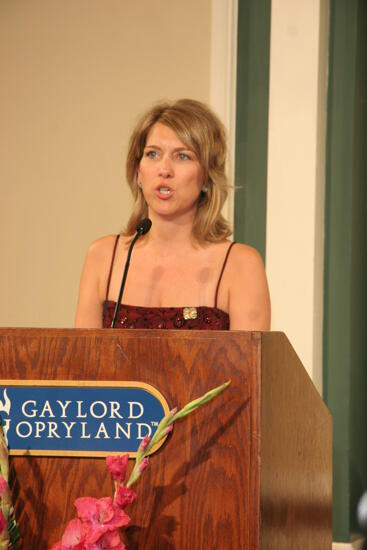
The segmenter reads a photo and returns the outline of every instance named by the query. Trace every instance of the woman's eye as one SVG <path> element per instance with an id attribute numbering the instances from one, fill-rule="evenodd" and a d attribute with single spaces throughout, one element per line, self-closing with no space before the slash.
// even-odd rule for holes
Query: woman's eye
<path id="1" fill-rule="evenodd" d="M 145 152 L 145 156 L 149 158 L 156 158 L 157 156 L 157 152 L 153 150 L 152 150 Z"/>
<path id="2" fill-rule="evenodd" d="M 186 153 L 181 153 L 183 152 L 179 153 L 179 155 L 178 155 L 180 160 L 190 160 L 189 154 L 188 156 Z"/>

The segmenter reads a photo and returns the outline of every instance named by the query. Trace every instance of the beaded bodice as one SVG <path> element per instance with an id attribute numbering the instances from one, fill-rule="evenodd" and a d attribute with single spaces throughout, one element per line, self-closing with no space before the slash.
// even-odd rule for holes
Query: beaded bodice
<path id="1" fill-rule="evenodd" d="M 203 330 L 229 330 L 229 315 L 225 312 L 215 307 L 200 306 L 196 307 L 147 307 L 126 305 L 122 304 L 120 308 L 116 328 L 140 329 L 174 329 Z M 108 300 L 103 303 L 103 328 L 110 328 L 113 319 L 116 302 Z"/>

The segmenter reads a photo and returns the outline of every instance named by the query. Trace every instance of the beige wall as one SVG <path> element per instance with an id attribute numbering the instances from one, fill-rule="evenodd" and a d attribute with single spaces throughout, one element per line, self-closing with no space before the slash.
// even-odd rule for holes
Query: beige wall
<path id="1" fill-rule="evenodd" d="M 0 209 L 2 264 L 0 272 L 0 326 L 72 326 L 82 263 L 88 244 L 100 235 L 118 232 L 125 222 L 131 200 L 124 182 L 124 157 L 129 133 L 138 114 L 154 101 L 163 98 L 191 97 L 208 102 L 210 90 L 211 0 L 187 0 L 183 9 L 182 3 L 163 0 L 130 2 L 119 0 L 74 0 L 70 2 L 55 0 L 3 0 L 0 4 Z"/>
<path id="2" fill-rule="evenodd" d="M 272 300 L 272 329 L 285 331 L 314 382 L 320 391 L 322 386 L 322 351 L 324 208 L 325 160 L 328 48 L 328 0 L 272 0 L 269 106 L 268 168 L 267 245 L 266 263 Z"/>

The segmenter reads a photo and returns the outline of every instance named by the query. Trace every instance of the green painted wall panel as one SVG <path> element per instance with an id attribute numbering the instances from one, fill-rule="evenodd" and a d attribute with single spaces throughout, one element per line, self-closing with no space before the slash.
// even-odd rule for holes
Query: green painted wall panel
<path id="1" fill-rule="evenodd" d="M 235 171 L 235 183 L 238 188 L 235 194 L 234 232 L 235 240 L 248 243 L 258 249 L 265 260 L 266 220 L 267 157 L 269 76 L 270 22 L 271 0 L 239 0 L 238 11 L 238 46 L 237 69 L 236 130 Z"/>
<path id="2" fill-rule="evenodd" d="M 351 532 L 356 530 L 356 504 L 363 487 L 367 487 L 367 409 L 365 397 L 367 390 L 365 333 L 367 329 L 366 284 L 367 276 L 365 256 L 366 224 L 364 213 L 366 202 L 366 169 L 367 165 L 366 144 L 366 72 L 367 60 L 366 3 L 362 0 L 330 0 L 330 50 L 327 149 L 325 233 L 324 335 L 324 396 L 333 416 L 334 435 L 333 536 L 336 541 L 349 542 Z"/>
<path id="3" fill-rule="evenodd" d="M 349 437 L 350 411 L 350 379 L 349 375 L 350 355 L 350 291 L 352 187 L 350 183 L 352 175 L 354 88 L 354 61 L 355 49 L 354 30 L 355 13 L 351 14 L 344 3 L 331 2 L 330 37 L 329 91 L 328 104 L 327 155 L 325 251 L 324 320 L 324 396 L 332 414 L 334 431 L 333 482 L 333 540 L 349 541 L 350 528 L 349 463 L 350 445 Z"/>
<path id="4" fill-rule="evenodd" d="M 367 489 L 367 2 L 363 0 L 358 1 L 356 59 L 355 110 L 354 125 L 354 158 L 352 220 L 351 311 L 351 391 L 350 430 L 351 436 L 350 441 L 351 455 L 350 464 L 351 486 L 351 531 L 357 530 L 355 511 L 358 499 L 363 491 Z"/>

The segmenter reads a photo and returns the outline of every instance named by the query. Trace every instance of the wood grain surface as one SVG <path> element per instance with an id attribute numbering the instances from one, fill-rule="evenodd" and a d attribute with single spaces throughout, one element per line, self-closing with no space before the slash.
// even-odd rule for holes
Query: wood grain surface
<path id="1" fill-rule="evenodd" d="M 127 510 L 132 520 L 125 533 L 125 541 L 129 548 L 160 549 L 257 548 L 259 536 L 259 423 L 257 402 L 251 395 L 259 385 L 259 335 L 221 332 L 216 333 L 171 331 L 53 330 L 1 329 L 0 334 L 0 353 L 1 377 L 5 379 L 138 380 L 155 386 L 166 398 L 170 407 L 181 406 L 227 380 L 232 379 L 232 385 L 215 400 L 175 425 L 174 430 L 164 446 L 153 456 L 137 487 L 138 499 Z M 22 532 L 23 549 L 46 549 L 59 539 L 67 522 L 76 514 L 72 502 L 79 496 L 107 496 L 113 494 L 113 486 L 103 458 L 25 457 L 11 457 L 11 477 L 17 518 Z"/>
<path id="2" fill-rule="evenodd" d="M 328 530 L 331 538 L 330 431 L 330 419 L 327 411 L 291 348 L 281 335 L 264 335 L 260 333 L 192 331 L 0 329 L 0 366 L 2 379 L 87 380 L 99 381 L 136 380 L 153 385 L 165 396 L 170 407 L 181 406 L 231 378 L 231 386 L 213 401 L 176 424 L 164 446 L 151 457 L 150 463 L 136 487 L 138 498 L 127 510 L 132 524 L 123 532 L 128 549 L 161 550 L 203 550 L 220 548 L 238 550 L 311 548 L 308 544 L 294 547 L 285 531 L 296 532 L 300 527 L 305 542 L 311 529 L 322 534 L 312 549 L 323 549 Z M 67 523 L 76 513 L 72 502 L 79 496 L 113 496 L 113 486 L 103 458 L 26 457 L 11 457 L 11 479 L 17 519 L 22 533 L 22 548 L 40 550 L 48 548 L 60 538 Z M 309 435 L 290 443 L 305 426 L 298 416 L 308 418 L 308 434 L 316 424 L 314 451 L 305 454 L 304 446 L 310 444 Z M 309 414 L 295 402 L 302 399 L 294 390 L 307 395 Z M 273 545 L 273 533 L 283 533 L 283 545 Z M 312 462 L 310 456 L 315 452 L 320 458 Z M 287 363 L 286 377 L 280 370 Z M 285 378 L 293 372 L 289 385 Z M 323 441 L 323 429 L 329 432 Z M 292 449 L 288 460 L 287 448 Z"/>
<path id="3" fill-rule="evenodd" d="M 332 546 L 332 421 L 331 416 L 299 359 L 283 333 L 263 333 L 261 370 L 262 374 L 261 419 L 261 548 L 276 550 L 330 550 Z"/>

